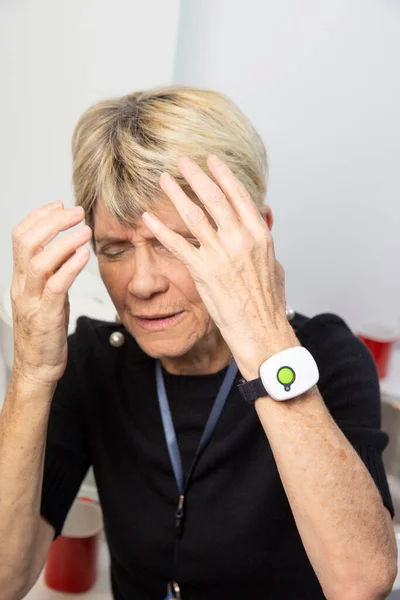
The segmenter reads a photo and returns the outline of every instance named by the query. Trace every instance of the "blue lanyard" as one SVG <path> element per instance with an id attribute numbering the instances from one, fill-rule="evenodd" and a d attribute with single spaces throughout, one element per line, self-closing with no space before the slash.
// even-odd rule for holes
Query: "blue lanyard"
<path id="1" fill-rule="evenodd" d="M 201 453 L 209 441 L 224 407 L 228 396 L 238 371 L 238 368 L 234 359 L 232 359 L 210 413 L 194 458 L 185 481 L 182 465 L 182 462 L 165 387 L 160 360 L 156 360 L 156 374 L 157 392 L 164 432 L 171 462 L 179 493 L 179 503 L 175 515 L 177 537 L 175 547 L 175 570 L 177 565 L 179 540 L 181 536 L 185 496 L 194 468 Z M 164 600 L 169 600 L 175 598 L 181 598 L 180 592 L 174 593 L 172 590 L 174 583 L 179 588 L 176 583 L 171 581 L 168 585 L 168 593 Z"/>
<path id="2" fill-rule="evenodd" d="M 160 360 L 156 360 L 156 377 L 158 398 L 164 431 L 171 462 L 180 496 L 178 508 L 176 514 L 176 526 L 179 531 L 183 515 L 183 506 L 185 493 L 188 487 L 194 468 L 201 453 L 209 441 L 222 411 L 238 371 L 238 368 L 234 359 L 232 359 L 212 408 L 204 430 L 194 458 L 185 481 L 183 471 L 181 458 L 166 392 Z"/>

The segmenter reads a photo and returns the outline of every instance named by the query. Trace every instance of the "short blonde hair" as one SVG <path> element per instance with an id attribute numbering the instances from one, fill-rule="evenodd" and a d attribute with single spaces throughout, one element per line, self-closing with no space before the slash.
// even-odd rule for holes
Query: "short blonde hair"
<path id="1" fill-rule="evenodd" d="M 266 192 L 267 166 L 267 157 L 264 143 L 250 122 L 236 106 L 224 95 L 215 91 L 174 85 L 131 94 L 98 102 L 83 113 L 74 130 L 72 141 L 73 167 L 73 181 L 76 205 L 84 207 L 87 225 L 94 227 L 93 210 L 96 199 L 101 198 L 106 208 L 122 226 L 130 226 L 147 210 L 151 211 L 164 195 L 159 184 L 160 175 L 165 171 L 173 175 L 184 191 L 195 201 L 194 193 L 177 169 L 177 160 L 183 156 L 189 156 L 212 178 L 206 163 L 207 154 L 214 153 L 223 159 L 248 190 L 256 205 L 261 209 Z"/>

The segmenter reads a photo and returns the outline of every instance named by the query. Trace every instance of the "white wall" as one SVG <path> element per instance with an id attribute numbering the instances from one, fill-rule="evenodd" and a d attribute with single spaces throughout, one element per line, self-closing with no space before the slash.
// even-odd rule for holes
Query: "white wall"
<path id="1" fill-rule="evenodd" d="M 68 2 L 4 0 L 0 3 L 0 67 L 2 86 L 0 109 L 1 220 L 0 224 L 1 288 L 9 283 L 12 271 L 11 228 L 35 207 L 58 198 L 72 206 L 70 139 L 74 125 L 85 107 L 102 98 L 172 81 L 177 34 L 178 40 L 174 81 L 212 88 L 225 92 L 248 114 L 264 138 L 269 152 L 271 173 L 268 200 L 276 217 L 273 232 L 278 259 L 285 266 L 288 304 L 308 315 L 329 311 L 339 313 L 355 327 L 367 319 L 389 323 L 400 319 L 400 286 L 399 281 L 400 229 L 399 174 L 400 154 L 400 68 L 400 5 L 394 0 L 336 0 L 330 3 L 317 0 L 247 0 L 145 0 L 72 0 Z M 88 268 L 96 273 L 96 262 L 92 260 Z M 178 34 L 179 3 L 181 8 Z"/>
<path id="2" fill-rule="evenodd" d="M 364 321 L 377 320 L 385 324 L 400 321 L 400 67 L 400 4 L 394 0 L 337 0 L 330 2 L 315 0 L 201 0 L 181 0 L 181 14 L 174 82 L 216 89 L 229 95 L 250 118 L 263 137 L 269 152 L 271 175 L 267 198 L 275 217 L 273 232 L 277 257 L 285 267 L 288 304 L 309 316 L 322 312 L 336 312 L 356 328 Z"/>
<path id="3" fill-rule="evenodd" d="M 11 231 L 14 226 L 36 207 L 56 199 L 62 199 L 67 206 L 73 206 L 70 145 L 73 128 L 80 115 L 89 105 L 101 99 L 171 82 L 178 24 L 179 0 L 70 0 L 66 2 L 50 0 L 3 0 L 0 4 L 0 70 L 1 74 L 0 119 L 1 210 L 0 235 L 1 268 L 0 283 L 2 288 L 9 284 L 12 273 Z M 92 260 L 87 269 L 97 272 L 96 261 Z"/>

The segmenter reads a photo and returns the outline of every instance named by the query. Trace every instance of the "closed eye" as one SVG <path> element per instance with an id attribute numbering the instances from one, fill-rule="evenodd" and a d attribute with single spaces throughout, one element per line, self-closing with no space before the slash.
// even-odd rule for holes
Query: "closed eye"
<path id="1" fill-rule="evenodd" d="M 98 254 L 99 254 L 109 259 L 115 259 L 121 256 L 125 253 L 127 249 L 122 249 L 113 251 L 106 247 L 99 250 Z M 160 242 L 156 242 L 154 246 L 157 252 L 166 253 L 172 254 L 171 251 L 162 244 Z M 184 238 L 192 245 L 196 247 L 200 247 L 200 242 L 196 239 L 190 239 Z"/>
<path id="2" fill-rule="evenodd" d="M 117 258 L 118 257 L 122 255 L 125 251 L 126 250 L 122 250 L 114 251 L 113 252 L 106 249 L 103 249 L 99 251 L 99 254 L 109 259 Z"/>

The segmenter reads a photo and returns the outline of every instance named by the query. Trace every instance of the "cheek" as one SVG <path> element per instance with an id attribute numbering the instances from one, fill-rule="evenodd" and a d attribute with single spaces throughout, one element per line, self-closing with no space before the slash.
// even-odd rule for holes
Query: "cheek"
<path id="1" fill-rule="evenodd" d="M 170 266 L 169 273 L 169 279 L 172 286 L 182 294 L 190 304 L 203 305 L 202 301 L 199 295 L 194 281 L 186 267 L 181 263 L 176 263 L 172 269 Z"/>
<path id="2" fill-rule="evenodd" d="M 190 306 L 196 318 L 198 323 L 207 328 L 207 331 L 214 326 L 209 314 L 198 292 L 194 281 L 185 266 L 181 265 L 180 267 L 170 272 L 170 281 L 173 287 L 183 296 Z"/>
<path id="3" fill-rule="evenodd" d="M 124 275 L 124 271 L 120 268 L 118 269 L 116 265 L 109 265 L 103 266 L 99 265 L 99 271 L 104 284 L 110 296 L 115 304 L 123 303 L 126 294 L 126 290 L 129 284 L 129 275 Z"/>

